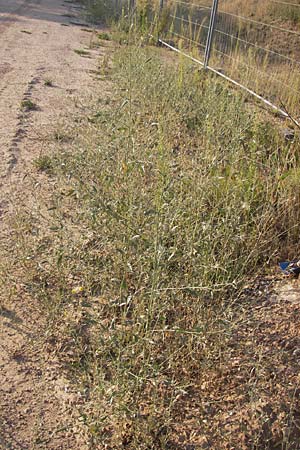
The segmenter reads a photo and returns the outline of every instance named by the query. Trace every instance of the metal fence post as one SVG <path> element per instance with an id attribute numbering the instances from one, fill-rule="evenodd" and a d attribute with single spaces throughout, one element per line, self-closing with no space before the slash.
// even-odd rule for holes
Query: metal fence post
<path id="1" fill-rule="evenodd" d="M 159 6 L 160 12 L 161 12 L 164 6 L 164 0 L 159 0 Z"/>
<path id="2" fill-rule="evenodd" d="M 206 69 L 209 63 L 209 61 L 211 53 L 212 46 L 215 27 L 216 19 L 218 8 L 219 0 L 213 0 L 213 3 L 211 12 L 210 21 L 207 39 L 205 51 L 204 64 L 204 68 Z"/>

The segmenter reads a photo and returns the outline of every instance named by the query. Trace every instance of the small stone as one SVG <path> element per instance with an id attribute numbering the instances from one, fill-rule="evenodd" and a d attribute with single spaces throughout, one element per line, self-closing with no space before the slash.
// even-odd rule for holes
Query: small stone
<path id="1" fill-rule="evenodd" d="M 293 356 L 299 357 L 300 355 L 300 348 L 298 348 L 293 351 Z"/>
<path id="2" fill-rule="evenodd" d="M 283 130 L 283 134 L 285 139 L 288 141 L 293 141 L 295 137 L 295 132 L 294 130 L 290 128 L 287 128 Z"/>

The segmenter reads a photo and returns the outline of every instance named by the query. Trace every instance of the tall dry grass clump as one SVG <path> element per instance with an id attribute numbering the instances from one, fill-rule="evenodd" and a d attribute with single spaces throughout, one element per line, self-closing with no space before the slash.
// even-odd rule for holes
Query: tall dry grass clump
<path id="1" fill-rule="evenodd" d="M 100 97 L 93 114 L 81 119 L 79 136 L 69 150 L 64 147 L 52 158 L 50 175 L 54 188 L 50 200 L 36 212 L 25 213 L 16 232 L 23 245 L 17 257 L 27 272 L 23 285 L 47 307 L 50 323 L 48 335 L 60 342 L 60 352 L 85 401 L 80 412 L 90 434 L 91 445 L 109 448 L 150 449 L 173 448 L 174 423 L 181 420 L 178 405 L 208 374 L 227 364 L 231 350 L 227 347 L 239 310 L 238 295 L 245 281 L 265 268 L 268 263 L 299 249 L 299 163 L 298 138 L 287 144 L 273 126 L 246 104 L 244 96 L 183 60 L 175 67 L 165 64 L 154 49 L 126 46 L 116 53 L 111 75 L 115 87 L 106 99 Z M 205 412 L 199 407 L 199 420 L 205 420 Z M 212 448 L 224 448 L 217 439 Z"/>

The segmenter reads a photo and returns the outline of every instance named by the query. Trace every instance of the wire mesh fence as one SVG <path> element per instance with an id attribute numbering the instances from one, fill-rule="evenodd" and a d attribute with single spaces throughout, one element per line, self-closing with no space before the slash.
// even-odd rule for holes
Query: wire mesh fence
<path id="1" fill-rule="evenodd" d="M 182 52 L 187 56 L 191 58 L 252 93 L 272 106 L 276 107 L 284 113 L 287 109 L 293 115 L 299 116 L 300 94 L 300 0 L 287 1 L 281 0 L 208 0 L 164 0 L 161 5 L 164 17 L 164 24 L 161 28 L 159 38 L 162 43 L 174 50 Z"/>

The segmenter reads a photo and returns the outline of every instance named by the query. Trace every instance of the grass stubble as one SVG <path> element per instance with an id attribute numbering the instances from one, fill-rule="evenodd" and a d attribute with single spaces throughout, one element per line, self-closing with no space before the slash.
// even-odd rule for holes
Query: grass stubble
<path id="1" fill-rule="evenodd" d="M 176 70 L 164 61 L 164 52 L 158 49 L 131 44 L 117 49 L 110 65 L 105 60 L 105 76 L 111 87 L 108 95 L 97 95 L 89 113 L 72 124 L 76 138 L 67 144 L 56 139 L 56 153 L 39 157 L 35 168 L 48 174 L 47 196 L 41 192 L 37 207 L 19 211 L 12 224 L 17 245 L 10 257 L 27 293 L 38 298 L 48 317 L 48 328 L 44 338 L 61 359 L 85 401 L 79 406 L 82 420 L 88 430 L 91 448 L 126 449 L 236 448 L 245 449 L 297 448 L 299 440 L 297 412 L 298 394 L 295 372 L 288 383 L 285 368 L 298 366 L 276 344 L 268 357 L 270 342 L 257 344 L 253 328 L 260 320 L 265 334 L 270 332 L 273 315 L 260 317 L 255 296 L 268 302 L 268 287 L 254 289 L 245 297 L 244 284 L 279 258 L 297 254 L 299 245 L 299 137 L 286 143 L 272 120 L 251 109 L 242 94 L 180 58 Z M 283 370 L 274 382 L 275 363 Z M 12 274 L 1 277 L 14 283 Z"/>

